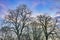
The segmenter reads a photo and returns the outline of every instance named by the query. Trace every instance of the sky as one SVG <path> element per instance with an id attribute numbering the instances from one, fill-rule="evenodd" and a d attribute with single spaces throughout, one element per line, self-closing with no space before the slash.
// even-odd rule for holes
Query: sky
<path id="1" fill-rule="evenodd" d="M 51 16 L 53 16 L 57 13 L 56 12 L 60 10 L 60 0 L 0 0 L 0 20 L 2 17 L 3 19 L 5 15 L 9 13 L 7 11 L 10 9 L 17 9 L 15 8 L 21 4 L 26 4 L 31 11 L 32 9 L 32 13 L 35 17 L 35 15 L 43 14 L 47 14 Z"/>

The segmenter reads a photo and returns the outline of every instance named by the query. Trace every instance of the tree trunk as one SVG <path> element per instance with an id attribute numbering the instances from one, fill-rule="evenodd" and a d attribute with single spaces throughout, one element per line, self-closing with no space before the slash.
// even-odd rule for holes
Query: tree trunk
<path id="1" fill-rule="evenodd" d="M 46 36 L 46 40 L 48 40 L 48 36 Z"/>
<path id="2" fill-rule="evenodd" d="M 18 34 L 18 40 L 20 40 L 20 36 Z"/>

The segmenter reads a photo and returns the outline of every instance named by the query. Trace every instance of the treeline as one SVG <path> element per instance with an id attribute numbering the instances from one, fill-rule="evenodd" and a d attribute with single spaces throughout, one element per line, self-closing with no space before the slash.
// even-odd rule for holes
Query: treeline
<path id="1" fill-rule="evenodd" d="M 0 30 L 1 38 L 0 39 L 3 40 L 59 40 L 60 38 L 60 37 L 59 34 L 60 36 L 59 30 L 56 23 L 57 23 L 57 20 L 54 18 L 48 15 L 44 15 L 43 13 L 43 15 L 39 15 L 35 17 L 32 17 L 32 12 L 27 6 L 23 4 L 24 5 L 20 5 L 15 9 L 10 9 L 8 10 L 8 14 L 6 15 L 5 16 L 3 23 L 3 24 Z"/>

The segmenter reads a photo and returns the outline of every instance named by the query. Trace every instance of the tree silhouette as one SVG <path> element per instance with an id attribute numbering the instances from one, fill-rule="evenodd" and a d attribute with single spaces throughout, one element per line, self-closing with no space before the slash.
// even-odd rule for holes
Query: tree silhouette
<path id="1" fill-rule="evenodd" d="M 27 6 L 23 4 L 23 5 L 18 6 L 17 9 L 13 10 L 9 10 L 9 14 L 5 16 L 7 17 L 5 17 L 7 22 L 7 23 L 11 23 L 12 27 L 13 27 L 13 31 L 16 33 L 18 40 L 20 40 L 20 36 L 22 35 L 22 32 L 25 26 L 26 28 L 27 24 L 26 26 L 27 22 L 29 22 L 30 18 L 29 20 L 31 13 L 31 12 L 27 7 Z"/>
<path id="2" fill-rule="evenodd" d="M 56 26 L 56 22 L 52 20 L 54 19 L 53 18 L 47 15 L 40 15 L 38 16 L 37 17 L 37 18 L 40 23 L 40 25 L 41 25 L 45 35 L 46 40 L 48 40 L 48 36 L 54 32 Z M 50 30 L 49 31 L 49 29 L 50 29 Z"/>

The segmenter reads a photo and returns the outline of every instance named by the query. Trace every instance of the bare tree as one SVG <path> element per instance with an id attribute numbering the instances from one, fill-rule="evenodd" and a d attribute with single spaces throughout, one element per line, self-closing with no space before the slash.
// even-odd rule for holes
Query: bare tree
<path id="1" fill-rule="evenodd" d="M 54 22 L 53 19 L 53 18 L 47 15 L 41 15 L 37 16 L 38 21 L 40 22 L 40 27 L 41 25 L 44 32 L 46 40 L 48 40 L 49 35 L 54 33 L 55 28 L 56 24 L 55 20 Z"/>
<path id="2" fill-rule="evenodd" d="M 3 39 L 6 40 L 12 39 L 11 31 L 10 27 L 5 26 L 1 28 L 2 34 Z M 9 39 L 9 37 L 10 37 L 10 38 Z"/>
<path id="3" fill-rule="evenodd" d="M 5 18 L 8 24 L 9 23 L 10 23 L 13 30 L 16 34 L 18 39 L 19 40 L 20 40 L 20 36 L 22 35 L 22 30 L 23 32 L 24 26 L 25 28 L 28 21 L 29 23 L 30 18 L 29 20 L 31 13 L 31 12 L 27 7 L 27 6 L 23 4 L 23 5 L 18 6 L 17 9 L 13 10 L 9 10 L 9 14 L 8 15 L 7 14 Z"/>
<path id="4" fill-rule="evenodd" d="M 42 31 L 40 25 L 39 21 L 38 23 L 36 19 L 36 18 L 33 17 L 33 21 L 31 21 L 30 25 L 32 28 L 32 30 L 33 40 L 40 40 L 41 35 Z"/>

